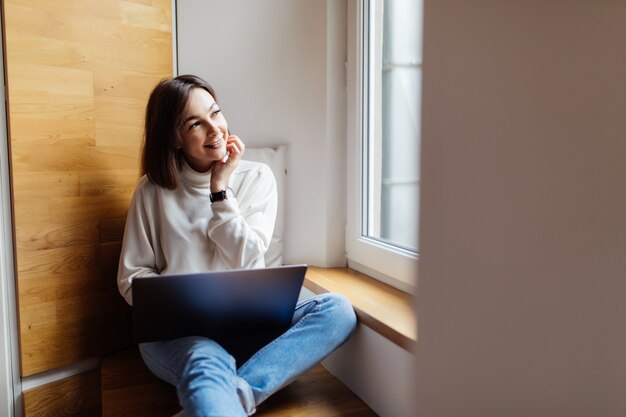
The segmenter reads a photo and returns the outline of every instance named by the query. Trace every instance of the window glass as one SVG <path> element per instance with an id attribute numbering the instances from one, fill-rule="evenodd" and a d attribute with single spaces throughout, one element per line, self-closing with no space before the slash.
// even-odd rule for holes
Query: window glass
<path id="1" fill-rule="evenodd" d="M 363 112 L 362 116 L 363 130 L 362 196 L 363 200 L 362 225 L 362 236 L 414 253 L 418 253 L 419 180 L 421 53 L 421 2 L 414 0 L 373 0 L 364 3 L 363 24 Z"/>
<path id="2" fill-rule="evenodd" d="M 346 251 L 348 266 L 406 292 L 415 292 L 417 283 L 419 203 L 421 82 L 422 0 L 355 0 L 349 2 L 347 79 L 348 83 L 348 146 L 347 169 L 348 177 L 347 198 L 348 220 L 346 230 Z"/>

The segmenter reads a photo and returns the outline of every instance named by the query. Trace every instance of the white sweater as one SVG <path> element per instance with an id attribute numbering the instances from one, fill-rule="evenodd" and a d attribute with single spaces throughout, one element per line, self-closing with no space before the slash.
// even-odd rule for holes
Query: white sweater
<path id="1" fill-rule="evenodd" d="M 145 176 L 140 179 L 131 202 L 126 223 L 118 271 L 118 288 L 125 300 L 132 305 L 131 285 L 134 277 L 203 272 L 217 270 L 265 267 L 264 256 L 270 242 L 276 218 L 277 204 L 276 181 L 270 168 L 265 164 L 242 160 L 230 178 L 228 196 L 224 201 L 211 203 L 209 199 L 210 191 L 210 173 L 198 173 L 184 163 L 181 175 L 182 181 L 176 189 L 170 190 L 151 184 Z"/>

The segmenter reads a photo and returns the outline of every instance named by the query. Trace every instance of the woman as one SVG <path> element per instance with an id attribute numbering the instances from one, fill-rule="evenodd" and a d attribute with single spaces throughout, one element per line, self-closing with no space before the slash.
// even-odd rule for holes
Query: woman
<path id="1" fill-rule="evenodd" d="M 201 272 L 216 270 L 264 267 L 264 257 L 274 228 L 277 200 L 276 184 L 271 170 L 264 164 L 241 160 L 246 145 L 236 136 L 230 134 L 213 89 L 203 80 L 195 76 L 184 75 L 160 82 L 152 92 L 147 105 L 143 154 L 143 175 L 137 186 L 129 209 L 118 273 L 118 286 L 126 301 L 132 305 L 131 284 L 135 277 Z M 215 341 L 200 336 L 140 344 L 139 348 L 146 365 L 158 377 L 176 386 L 179 400 L 187 416 L 251 416 L 258 405 L 273 393 L 319 362 L 344 342 L 355 328 L 355 314 L 349 302 L 338 294 L 326 294 L 303 301 L 297 305 L 290 329 L 256 353 L 243 364 L 236 364 L 234 358 Z"/>

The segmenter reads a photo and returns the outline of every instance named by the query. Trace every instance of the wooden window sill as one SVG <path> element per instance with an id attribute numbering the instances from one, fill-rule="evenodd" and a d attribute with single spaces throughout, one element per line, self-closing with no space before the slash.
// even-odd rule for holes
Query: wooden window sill
<path id="1" fill-rule="evenodd" d="M 347 268 L 325 268 L 309 266 L 304 283 L 304 287 L 316 294 L 335 292 L 343 294 L 351 301 L 360 322 L 406 350 L 413 351 L 417 340 L 417 325 L 412 296 L 354 270 Z"/>

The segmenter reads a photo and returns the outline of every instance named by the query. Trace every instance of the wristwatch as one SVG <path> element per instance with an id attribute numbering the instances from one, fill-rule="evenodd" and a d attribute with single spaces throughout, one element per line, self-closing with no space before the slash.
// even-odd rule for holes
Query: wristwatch
<path id="1" fill-rule="evenodd" d="M 228 190 L 224 189 L 217 192 L 213 193 L 210 194 L 210 199 L 211 203 L 216 202 L 222 201 L 226 199 L 227 199 L 227 191 Z"/>

